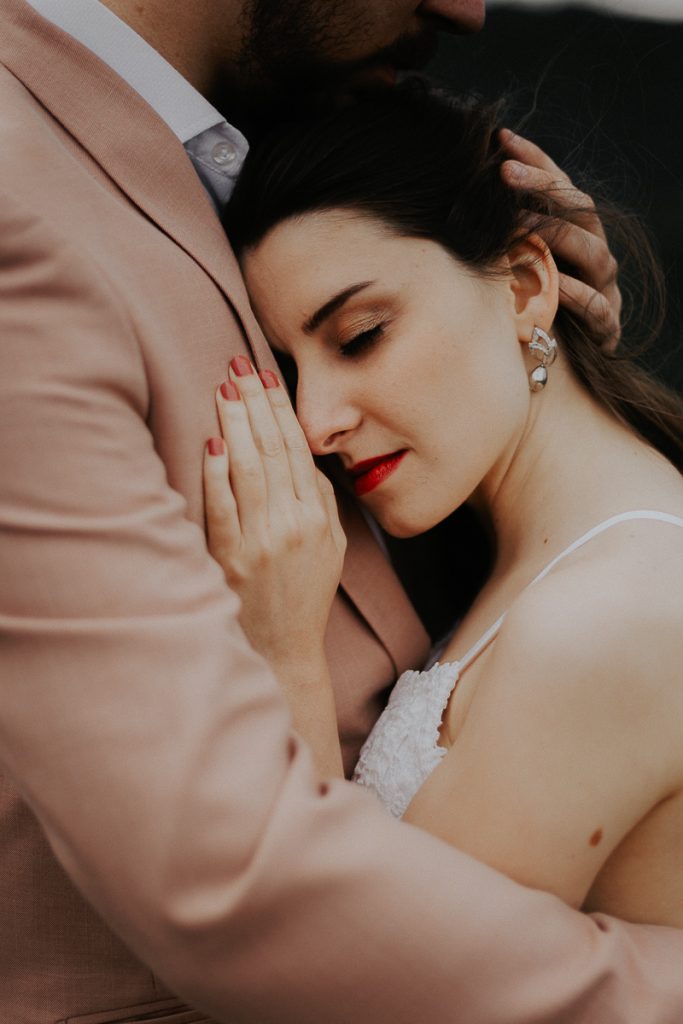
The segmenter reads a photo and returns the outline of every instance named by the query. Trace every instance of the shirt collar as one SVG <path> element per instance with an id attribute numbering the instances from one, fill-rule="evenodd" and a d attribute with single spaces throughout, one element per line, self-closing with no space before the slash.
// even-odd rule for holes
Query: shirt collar
<path id="1" fill-rule="evenodd" d="M 154 110 L 183 144 L 206 130 L 224 122 L 224 118 L 187 80 L 135 31 L 98 0 L 26 0 L 38 13 L 84 45 L 125 80 Z"/>

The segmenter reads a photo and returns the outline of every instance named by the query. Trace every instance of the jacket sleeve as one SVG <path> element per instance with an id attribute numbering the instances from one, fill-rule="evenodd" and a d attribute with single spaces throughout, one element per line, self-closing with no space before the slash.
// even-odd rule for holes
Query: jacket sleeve
<path id="1" fill-rule="evenodd" d="M 169 486 L 145 421 L 149 401 L 142 358 L 124 300 L 104 277 L 42 223 L 0 200 L 0 581 L 0 757 L 40 821 L 62 866 L 115 930 L 174 990 L 221 1022 L 297 1024 L 413 1024 L 417 1020 L 462 1019 L 471 1024 L 678 1024 L 683 1018 L 683 933 L 579 915 L 551 896 L 526 890 L 435 839 L 386 815 L 372 797 L 348 783 L 319 784 L 308 752 L 291 732 L 284 702 L 266 664 L 249 648 L 236 623 L 237 602 L 207 554 L 202 533 L 185 518 L 183 500 Z"/>

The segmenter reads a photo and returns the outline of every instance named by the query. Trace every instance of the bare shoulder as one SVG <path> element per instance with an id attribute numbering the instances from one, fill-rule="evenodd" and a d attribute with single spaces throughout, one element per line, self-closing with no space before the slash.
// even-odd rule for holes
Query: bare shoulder
<path id="1" fill-rule="evenodd" d="M 545 579 L 524 591 L 511 607 L 501 637 L 512 643 L 518 638 L 528 645 L 533 633 L 536 650 L 573 652 L 576 657 L 617 659 L 621 664 L 626 658 L 636 666 L 642 661 L 651 664 L 653 645 L 667 640 L 678 646 L 683 640 L 683 528 L 672 524 L 644 520 L 624 523 L 591 542 L 559 564 Z"/>
<path id="2" fill-rule="evenodd" d="M 618 846 L 650 812 L 683 790 L 683 700 L 678 679 L 683 650 L 680 626 L 683 530 L 672 525 L 663 541 L 629 523 L 618 538 L 616 526 L 596 544 L 576 552 L 514 603 L 498 636 L 477 665 L 468 706 L 447 756 L 421 787 L 405 817 L 530 887 L 549 890 L 577 908 Z"/>
<path id="3" fill-rule="evenodd" d="M 683 786 L 683 679 L 683 529 L 674 525 L 642 521 L 620 525 L 603 538 L 604 544 L 588 546 L 558 565 L 544 580 L 526 590 L 512 605 L 492 652 L 485 680 L 510 702 L 509 714 L 524 715 L 533 706 L 535 715 L 546 714 L 549 721 L 573 722 L 578 730 L 622 730 L 622 736 L 658 744 L 669 777 L 678 773 Z"/>

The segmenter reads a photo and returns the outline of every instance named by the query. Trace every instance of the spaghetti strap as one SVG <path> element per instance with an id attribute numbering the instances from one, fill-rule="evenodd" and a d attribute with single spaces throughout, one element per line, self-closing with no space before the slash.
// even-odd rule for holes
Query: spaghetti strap
<path id="1" fill-rule="evenodd" d="M 598 524 L 582 535 L 559 554 L 528 584 L 523 588 L 523 592 L 547 576 L 558 563 L 598 535 L 612 527 L 626 521 L 633 520 L 655 520 L 683 527 L 683 518 L 667 513 L 649 510 L 633 510 L 616 515 Z M 470 665 L 495 637 L 500 629 L 507 615 L 506 610 L 457 663 L 461 674 Z"/>

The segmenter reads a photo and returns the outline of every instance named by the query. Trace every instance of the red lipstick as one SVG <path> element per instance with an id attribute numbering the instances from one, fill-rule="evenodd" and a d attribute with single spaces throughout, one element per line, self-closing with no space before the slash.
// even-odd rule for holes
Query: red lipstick
<path id="1" fill-rule="evenodd" d="M 387 479 L 390 474 L 397 468 L 407 452 L 405 449 L 360 462 L 349 468 L 348 472 L 353 479 L 354 491 L 357 497 L 363 496 L 373 490 Z"/>

